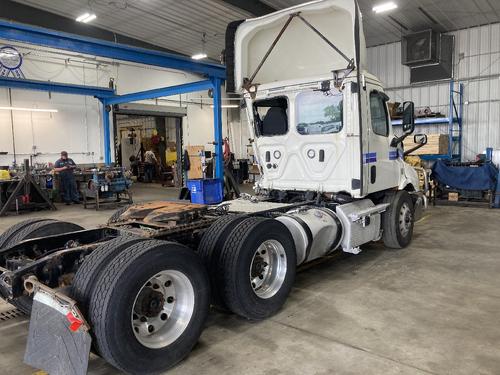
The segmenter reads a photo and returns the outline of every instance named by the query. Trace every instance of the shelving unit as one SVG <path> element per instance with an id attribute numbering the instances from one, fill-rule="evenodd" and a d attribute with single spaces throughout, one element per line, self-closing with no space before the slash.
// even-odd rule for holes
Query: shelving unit
<path id="1" fill-rule="evenodd" d="M 420 126 L 442 124 L 448 124 L 449 145 L 447 154 L 431 155 L 419 155 L 424 160 L 429 160 L 446 159 L 450 160 L 461 161 L 462 155 L 462 136 L 463 114 L 463 99 L 464 85 L 460 83 L 455 85 L 454 79 L 450 81 L 449 106 L 449 113 L 448 117 L 424 118 L 418 118 L 414 121 L 416 126 Z M 402 126 L 402 120 L 392 120 L 392 126 Z"/>

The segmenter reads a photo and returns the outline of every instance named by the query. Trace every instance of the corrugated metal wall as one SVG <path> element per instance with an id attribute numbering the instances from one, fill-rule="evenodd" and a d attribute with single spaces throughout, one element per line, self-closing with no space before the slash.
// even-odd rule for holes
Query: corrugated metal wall
<path id="1" fill-rule="evenodd" d="M 482 152 L 490 146 L 500 150 L 500 24 L 491 24 L 484 26 L 461 30 L 449 34 L 455 35 L 455 65 L 454 74 L 455 80 L 464 83 L 464 119 L 462 155 L 464 160 L 474 159 L 475 155 Z M 368 70 L 380 78 L 387 90 L 387 94 L 391 97 L 391 101 L 414 100 L 416 107 L 428 106 L 448 116 L 449 90 L 449 82 L 437 82 L 420 85 L 409 85 L 409 68 L 401 64 L 401 47 L 400 42 L 368 48 Z M 437 125 L 419 127 L 419 131 L 427 133 L 447 133 L 447 126 Z"/>

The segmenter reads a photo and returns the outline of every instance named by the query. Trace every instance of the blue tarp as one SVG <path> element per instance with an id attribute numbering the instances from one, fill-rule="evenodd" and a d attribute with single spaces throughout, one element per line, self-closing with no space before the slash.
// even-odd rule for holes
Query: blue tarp
<path id="1" fill-rule="evenodd" d="M 492 163 L 485 163 L 484 165 L 475 167 L 453 166 L 448 166 L 443 160 L 437 160 L 433 167 L 433 177 L 440 183 L 456 189 L 473 190 L 495 190 L 498 173 L 498 171 Z"/>

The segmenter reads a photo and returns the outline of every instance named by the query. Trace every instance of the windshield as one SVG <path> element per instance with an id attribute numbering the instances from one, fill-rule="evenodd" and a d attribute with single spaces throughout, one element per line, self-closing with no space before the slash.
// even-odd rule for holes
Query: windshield
<path id="1" fill-rule="evenodd" d="M 326 92 L 320 91 L 310 91 L 299 93 L 296 99 L 297 123 L 297 132 L 302 135 L 323 134 L 331 134 L 341 132 L 343 125 L 343 97 L 341 92 L 334 90 Z"/>

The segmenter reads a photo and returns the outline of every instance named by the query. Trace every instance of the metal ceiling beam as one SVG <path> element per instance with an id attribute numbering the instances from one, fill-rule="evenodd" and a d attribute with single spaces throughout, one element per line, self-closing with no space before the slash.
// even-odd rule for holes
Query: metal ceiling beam
<path id="1" fill-rule="evenodd" d="M 103 101 L 106 105 L 111 105 L 120 104 L 158 98 L 200 91 L 207 90 L 213 88 L 213 84 L 211 80 L 205 80 L 185 84 L 155 89 L 116 96 L 109 98 L 104 98 Z"/>
<path id="2" fill-rule="evenodd" d="M 164 52 L 175 53 L 179 53 L 171 50 L 140 40 L 123 35 L 98 27 L 88 24 L 79 23 L 72 19 L 27 5 L 8 0 L 0 0 L 1 18 L 15 22 L 29 24 L 54 30 L 67 32 L 86 37 L 90 37 L 118 43 L 121 43 L 137 47 L 159 50 Z"/>
<path id="3" fill-rule="evenodd" d="M 15 89 L 30 90 L 45 91 L 55 93 L 70 94 L 104 98 L 114 96 L 115 94 L 114 89 L 102 87 L 77 85 L 71 84 L 53 82 L 33 80 L 4 77 L 0 77 L 0 87 L 14 88 Z"/>
<path id="4" fill-rule="evenodd" d="M 109 112 L 112 105 L 132 102 L 193 92 L 213 89 L 214 100 L 213 107 L 214 122 L 215 172 L 215 178 L 220 179 L 224 179 L 224 165 L 223 150 L 222 127 L 221 92 L 222 78 L 218 77 L 211 77 L 211 79 L 156 89 L 100 99 L 102 105 L 105 154 L 105 164 L 111 163 L 110 136 L 110 125 Z"/>
<path id="5" fill-rule="evenodd" d="M 222 0 L 222 2 L 226 3 L 240 9 L 245 11 L 255 16 L 262 16 L 276 11 L 276 9 L 260 1 L 256 0 Z"/>
<path id="6" fill-rule="evenodd" d="M 4 39 L 75 52 L 143 64 L 185 71 L 198 74 L 225 79 L 225 67 L 221 65 L 211 63 L 195 61 L 185 56 L 141 48 L 77 35 L 33 26 L 0 20 L 0 39 Z"/>

